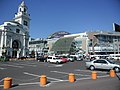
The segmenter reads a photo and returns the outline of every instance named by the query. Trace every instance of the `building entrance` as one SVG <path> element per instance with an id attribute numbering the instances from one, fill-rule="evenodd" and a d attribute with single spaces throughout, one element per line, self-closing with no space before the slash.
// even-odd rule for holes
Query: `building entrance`
<path id="1" fill-rule="evenodd" d="M 12 44 L 13 51 L 12 52 L 12 57 L 16 58 L 17 56 L 17 52 L 19 49 L 19 42 L 16 40 L 14 40 Z"/>

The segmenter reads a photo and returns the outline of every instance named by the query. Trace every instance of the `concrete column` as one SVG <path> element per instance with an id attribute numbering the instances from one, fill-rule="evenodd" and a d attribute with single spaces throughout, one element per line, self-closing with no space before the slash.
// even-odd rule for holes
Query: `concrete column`
<path id="1" fill-rule="evenodd" d="M 12 47 L 12 41 L 13 43 L 12 38 L 11 36 L 10 47 L 11 49 Z"/>
<path id="2" fill-rule="evenodd" d="M 6 47 L 7 36 L 5 31 L 4 36 L 4 47 Z"/>
<path id="3" fill-rule="evenodd" d="M 17 58 L 19 58 L 20 51 L 17 51 Z"/>
<path id="4" fill-rule="evenodd" d="M 25 50 L 25 34 L 23 37 L 23 56 L 25 56 L 26 55 Z"/>
<path id="5" fill-rule="evenodd" d="M 1 43 L 0 48 L 1 46 L 0 51 L 0 56 L 2 56 L 2 52 L 3 44 L 4 34 L 3 33 L 5 32 L 2 31 L 1 39 Z"/>
<path id="6" fill-rule="evenodd" d="M 86 53 L 87 55 L 89 51 L 88 47 L 89 49 L 88 42 L 88 38 L 86 38 Z"/>
<path id="7" fill-rule="evenodd" d="M 12 49 L 13 51 L 12 47 L 12 43 L 13 41 L 11 36 L 10 45 L 10 55 L 12 58 Z"/>

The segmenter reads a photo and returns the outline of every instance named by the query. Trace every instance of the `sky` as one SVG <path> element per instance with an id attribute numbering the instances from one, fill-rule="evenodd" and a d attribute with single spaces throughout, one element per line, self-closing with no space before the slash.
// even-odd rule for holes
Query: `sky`
<path id="1" fill-rule="evenodd" d="M 49 35 L 59 31 L 65 31 L 70 33 L 73 34 L 84 32 L 93 31 L 106 31 L 110 32 L 114 31 L 113 28 L 113 23 L 115 23 L 120 24 L 120 0 L 24 0 L 26 5 L 27 5 L 28 9 L 28 14 L 29 12 L 31 20 L 30 23 L 30 37 L 35 38 L 47 38 Z M 14 17 L 15 13 L 17 13 L 18 7 L 21 3 L 23 0 L 0 0 L 0 25 L 4 23 L 3 22 L 10 20 L 12 20 Z"/>

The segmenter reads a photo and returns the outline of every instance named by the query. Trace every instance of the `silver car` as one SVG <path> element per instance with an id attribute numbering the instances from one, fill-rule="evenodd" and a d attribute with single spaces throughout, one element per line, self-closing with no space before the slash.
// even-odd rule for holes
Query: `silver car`
<path id="1" fill-rule="evenodd" d="M 90 70 L 99 69 L 105 69 L 109 70 L 112 69 L 116 71 L 117 72 L 119 72 L 120 70 L 120 65 L 118 64 L 116 64 L 112 61 L 104 59 L 96 59 L 98 60 L 94 60 L 87 62 L 86 63 L 86 67 L 90 69 Z"/>

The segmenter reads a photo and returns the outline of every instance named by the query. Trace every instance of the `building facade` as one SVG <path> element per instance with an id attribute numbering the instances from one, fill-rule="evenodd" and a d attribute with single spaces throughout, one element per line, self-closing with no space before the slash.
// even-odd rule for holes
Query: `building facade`
<path id="1" fill-rule="evenodd" d="M 89 52 L 92 54 L 119 54 L 120 52 L 120 33 L 118 32 L 104 32 L 100 31 L 102 32 L 88 32 L 89 43 L 88 47 L 89 45 Z"/>
<path id="2" fill-rule="evenodd" d="M 28 9 L 23 0 L 22 2 L 19 6 L 18 8 L 18 12 L 16 13 L 14 18 L 11 20 L 4 22 L 4 24 L 0 25 L 0 56 L 5 55 L 12 57 L 18 58 L 20 57 L 27 56 L 29 54 L 29 50 L 28 45 L 29 39 L 30 35 L 29 37 L 30 21 L 30 15 L 28 13 Z"/>
<path id="3" fill-rule="evenodd" d="M 49 51 L 47 51 L 53 53 L 58 54 L 74 54 L 78 52 L 79 53 L 83 54 L 84 53 L 88 53 L 88 38 L 86 32 L 84 33 L 70 34 L 71 33 L 67 34 L 61 36 L 63 37 L 55 38 L 53 38 L 49 40 L 48 39 L 48 43 Z M 55 37 L 57 37 L 56 35 Z"/>
<path id="4" fill-rule="evenodd" d="M 48 52 L 47 45 L 47 40 L 42 38 L 39 38 L 35 39 L 30 39 L 29 42 L 29 53 L 31 57 L 33 52 L 35 55 L 32 56 L 42 55 L 46 54 Z"/>
<path id="5" fill-rule="evenodd" d="M 53 53 L 57 52 L 66 53 L 71 53 L 71 47 L 74 47 L 77 49 L 74 49 L 76 53 L 87 54 L 85 55 L 94 54 L 119 54 L 120 52 L 120 33 L 118 32 L 105 32 L 99 31 L 101 32 L 88 32 L 73 34 L 65 35 L 62 37 L 55 39 L 56 38 L 51 39 L 52 43 L 53 44 L 48 43 L 49 46 L 52 46 L 48 49 L 50 49 L 48 52 L 52 51 Z M 73 45 L 72 43 L 74 43 L 74 46 Z"/>

